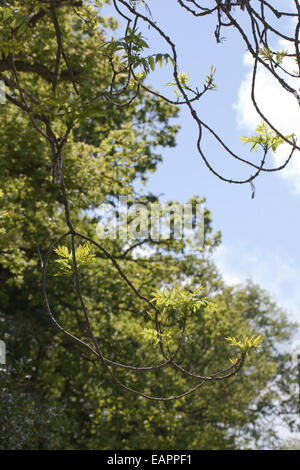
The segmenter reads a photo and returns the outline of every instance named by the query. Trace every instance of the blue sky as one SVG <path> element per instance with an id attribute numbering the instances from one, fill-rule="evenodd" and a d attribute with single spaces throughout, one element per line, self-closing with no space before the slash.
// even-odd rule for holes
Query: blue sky
<path id="1" fill-rule="evenodd" d="M 238 283 L 250 279 L 269 291 L 279 304 L 287 309 L 291 319 L 300 321 L 300 219 L 299 215 L 300 201 L 300 155 L 295 154 L 294 161 L 287 170 L 280 173 L 264 174 L 255 180 L 256 194 L 252 200 L 250 184 L 236 185 L 222 182 L 206 168 L 196 150 L 197 128 L 188 110 L 182 107 L 179 120 L 182 127 L 178 135 L 176 148 L 163 150 L 163 163 L 159 165 L 157 172 L 150 177 L 148 187 L 153 193 L 162 194 L 165 200 L 174 199 L 185 202 L 195 194 L 207 197 L 206 207 L 212 211 L 214 228 L 223 232 L 223 242 L 214 255 L 214 259 L 224 278 L 229 284 Z M 238 138 L 244 135 L 252 135 L 260 119 L 251 108 L 249 100 L 249 76 L 251 61 L 246 55 L 246 49 L 238 35 L 228 29 L 224 31 L 225 41 L 217 45 L 214 36 L 216 18 L 197 19 L 182 10 L 174 0 L 147 0 L 148 5 L 154 19 L 176 43 L 181 71 L 188 73 L 192 85 L 201 87 L 212 65 L 216 67 L 215 81 L 218 91 L 210 92 L 195 106 L 199 115 L 220 134 L 228 146 L 245 158 L 261 159 L 261 155 L 250 155 L 250 147 L 245 146 Z M 257 93 L 258 100 L 264 104 L 268 116 L 280 125 L 286 134 L 299 133 L 299 106 L 295 98 L 283 93 L 260 71 Z M 209 161 L 225 176 L 236 178 L 250 176 L 251 168 L 234 162 L 210 137 L 205 135 L 202 144 Z M 164 85 L 171 80 L 170 69 L 166 67 L 151 74 L 148 82 L 170 97 L 176 96 Z M 152 31 L 146 28 L 143 32 L 151 45 L 151 52 L 169 51 Z M 282 159 L 287 150 L 283 147 L 276 157 L 269 156 L 269 164 Z M 293 6 L 292 0 L 277 0 L 272 4 Z M 285 20 L 284 26 L 287 31 L 294 26 L 290 20 Z M 278 44 L 279 48 L 284 49 L 285 44 Z"/>

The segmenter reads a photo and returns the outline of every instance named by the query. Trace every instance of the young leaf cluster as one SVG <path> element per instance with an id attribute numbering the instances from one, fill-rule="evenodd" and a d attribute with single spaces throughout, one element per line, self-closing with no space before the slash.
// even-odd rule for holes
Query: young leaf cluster
<path id="1" fill-rule="evenodd" d="M 257 349 L 262 342 L 262 336 L 260 335 L 255 335 L 251 337 L 244 336 L 243 340 L 239 341 L 235 339 L 237 338 L 232 337 L 228 337 L 224 338 L 230 343 L 230 346 L 238 347 L 244 357 L 248 355 L 248 354 L 251 349 Z M 234 359 L 230 359 L 230 363 L 234 364 L 236 363 L 238 359 L 236 358 Z"/>
<path id="2" fill-rule="evenodd" d="M 260 145 L 266 152 L 270 149 L 275 153 L 278 147 L 285 142 L 276 132 L 270 130 L 270 128 L 266 122 L 262 121 L 256 128 L 256 135 L 250 137 L 244 136 L 240 138 L 245 144 L 252 143 L 251 151 L 257 151 L 257 146 Z M 295 137 L 293 133 L 292 135 L 286 136 L 285 135 L 286 139 L 291 139 Z"/>
<path id="3" fill-rule="evenodd" d="M 275 64 L 275 66 L 280 65 L 282 64 L 284 57 L 286 57 L 288 53 L 288 51 L 286 50 L 277 52 L 277 53 L 272 52 L 268 47 L 263 47 L 265 48 L 261 48 L 259 54 L 265 61 L 269 61 L 271 63 Z"/>
<path id="4" fill-rule="evenodd" d="M 202 287 L 191 292 L 185 289 L 181 289 L 173 288 L 170 291 L 166 286 L 161 292 L 160 288 L 153 292 L 153 296 L 151 300 L 156 303 L 157 306 L 171 309 L 182 312 L 182 315 L 191 312 L 195 313 L 201 309 L 205 307 L 213 308 L 214 304 L 207 299 L 207 298 L 203 296 L 203 289 Z"/>
<path id="5" fill-rule="evenodd" d="M 54 261 L 56 261 L 61 271 L 60 273 L 56 274 L 56 276 L 61 275 L 69 274 L 74 272 L 74 267 L 72 250 L 70 252 L 66 246 L 59 246 L 53 251 L 60 257 Z M 94 261 L 96 255 L 92 252 L 93 248 L 92 243 L 85 243 L 79 246 L 75 251 L 75 257 L 78 271 L 81 268 L 90 264 Z"/>

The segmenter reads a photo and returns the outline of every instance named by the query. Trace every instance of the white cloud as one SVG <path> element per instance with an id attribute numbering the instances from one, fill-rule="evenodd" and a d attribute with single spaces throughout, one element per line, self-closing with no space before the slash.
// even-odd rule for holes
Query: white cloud
<path id="1" fill-rule="evenodd" d="M 236 284 L 244 283 L 246 279 L 250 279 L 268 291 L 277 302 L 281 306 L 287 310 L 289 317 L 292 321 L 299 321 L 299 308 L 300 302 L 299 279 L 300 275 L 298 267 L 294 263 L 292 259 L 287 259 L 275 253 L 261 253 L 257 250 L 250 253 L 246 246 L 242 244 L 233 246 L 223 244 L 217 248 L 213 257 L 223 276 L 225 282 L 231 285 Z"/>
<path id="2" fill-rule="evenodd" d="M 257 74 L 255 97 L 258 104 L 263 113 L 269 121 L 285 135 L 295 134 L 300 143 L 300 107 L 296 97 L 283 89 L 281 85 L 263 68 L 259 66 Z M 241 83 L 238 96 L 238 102 L 234 106 L 237 112 L 238 126 L 240 129 L 247 130 L 249 136 L 253 134 L 257 125 L 261 120 L 252 103 L 251 98 L 252 70 Z M 292 189 L 300 195 L 300 152 L 295 152 L 293 158 L 287 167 L 279 173 L 283 178 L 288 180 L 292 185 Z M 274 156 L 274 164 L 277 166 L 284 162 L 290 153 L 290 146 L 285 144 L 280 146 Z M 253 68 L 253 60 L 249 52 L 244 57 L 244 66 Z M 291 78 L 288 83 L 296 89 L 299 89 L 300 84 L 298 79 Z M 291 59 L 286 59 L 285 65 L 290 70 L 296 69 L 294 61 L 291 64 Z M 287 44 L 281 40 L 277 50 L 283 50 L 287 49 Z"/>

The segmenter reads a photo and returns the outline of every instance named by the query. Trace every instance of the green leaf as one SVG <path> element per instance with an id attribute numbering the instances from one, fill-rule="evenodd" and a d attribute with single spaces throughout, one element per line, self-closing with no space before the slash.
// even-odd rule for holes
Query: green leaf
<path id="1" fill-rule="evenodd" d="M 156 70 L 155 69 L 155 62 L 153 57 L 151 56 L 149 56 L 148 59 L 149 64 L 152 71 Z"/>

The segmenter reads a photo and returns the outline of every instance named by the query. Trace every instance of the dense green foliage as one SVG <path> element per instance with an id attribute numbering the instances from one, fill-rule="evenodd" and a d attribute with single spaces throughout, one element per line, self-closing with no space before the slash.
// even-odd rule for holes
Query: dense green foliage
<path id="1" fill-rule="evenodd" d="M 164 240 L 157 243 L 149 241 L 142 244 L 138 253 L 121 240 L 106 240 L 105 245 L 143 296 L 159 300 L 158 289 L 165 285 L 170 289 L 185 286 L 189 293 L 201 288 L 201 308 L 196 307 L 187 324 L 184 343 L 180 355 L 181 366 L 200 374 L 209 374 L 228 366 L 235 353 L 226 338 L 262 335 L 263 343 L 238 374 L 227 381 L 208 383 L 195 394 L 182 400 L 167 402 L 151 402 L 121 389 L 113 383 L 102 364 L 80 346 L 55 328 L 46 311 L 42 295 L 40 254 L 44 256 L 50 245 L 67 230 L 59 188 L 53 184 L 50 147 L 33 125 L 32 118 L 10 102 L 0 108 L 0 211 L 0 338 L 6 341 L 8 365 L 0 370 L 0 449 L 199 449 L 229 449 L 276 441 L 272 427 L 265 426 L 264 417 L 293 412 L 293 401 L 290 395 L 294 380 L 288 355 L 282 352 L 281 344 L 290 338 L 293 325 L 289 324 L 284 314 L 261 289 L 251 284 L 238 288 L 226 287 L 210 259 L 210 253 L 220 242 L 220 233 L 213 233 L 211 214 L 205 209 L 205 247 L 197 253 L 190 251 L 188 241 Z M 45 10 L 34 24 L 22 29 L 22 49 L 13 44 L 17 64 L 22 62 L 32 66 L 19 71 L 23 86 L 43 103 L 32 107 L 34 113 L 43 112 L 50 116 L 56 132 L 64 132 L 69 118 L 75 123 L 64 150 L 64 176 L 71 207 L 72 220 L 78 231 L 93 238 L 98 220 L 95 211 L 102 202 L 114 202 L 119 195 L 127 195 L 130 200 L 153 203 L 158 197 L 145 191 L 142 185 L 161 159 L 161 148 L 175 145 L 177 127 L 172 119 L 177 116 L 176 108 L 142 91 L 134 101 L 130 102 L 135 90 L 126 91 L 127 106 L 119 107 L 105 99 L 95 102 L 79 114 L 80 104 L 92 98 L 98 86 L 108 87 L 111 81 L 111 70 L 106 57 L 98 52 L 107 28 L 114 27 L 114 22 L 95 15 L 78 7 L 76 16 L 68 4 L 56 9 L 66 49 L 80 89 L 80 97 L 74 97 L 73 87 L 62 72 L 53 98 L 53 82 L 44 71 L 55 69 L 56 38 L 47 8 L 29 0 L 23 2 L 22 15 L 36 15 Z M 153 323 L 146 304 L 131 291 L 107 258 L 96 250 L 81 262 L 81 287 L 95 334 L 109 359 L 139 366 L 157 364 L 162 361 L 159 349 L 145 332 Z M 72 268 L 60 255 L 71 256 L 69 240 L 50 260 L 47 286 L 52 309 L 59 322 L 80 337 L 90 340 L 72 280 Z M 144 392 L 160 396 L 180 393 L 196 382 L 169 368 L 134 372 L 120 369 L 117 374 L 126 384 Z M 177 305 L 170 302 L 165 322 L 175 322 Z M 5 15 L 2 35 L 11 30 L 11 18 Z M 2 62 L 7 61 L 11 50 L 2 50 Z M 190 302 L 195 308 L 194 299 L 185 294 L 184 307 Z M 7 76 L 14 81 L 14 74 L 7 63 Z M 42 67 L 42 74 L 36 73 L 36 63 Z M 215 303 L 210 309 L 207 297 Z"/>

